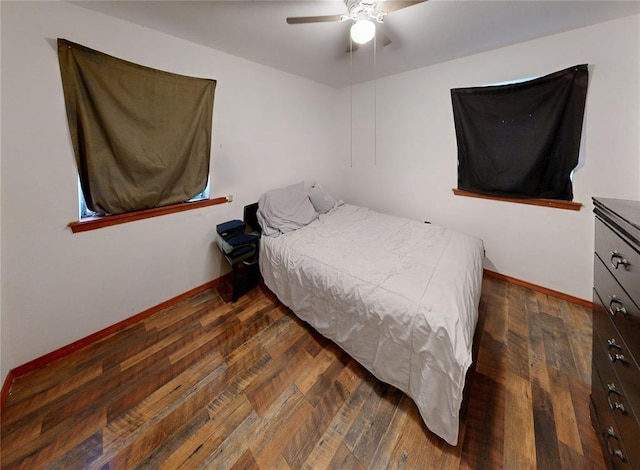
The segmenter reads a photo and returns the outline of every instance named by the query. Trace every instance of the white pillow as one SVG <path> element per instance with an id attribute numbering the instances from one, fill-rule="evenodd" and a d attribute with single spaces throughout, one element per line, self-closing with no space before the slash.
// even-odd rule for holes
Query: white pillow
<path id="1" fill-rule="evenodd" d="M 257 217 L 263 230 L 263 234 L 268 236 L 292 231 L 305 226 L 317 218 L 317 214 L 304 189 L 304 183 L 302 182 L 297 184 L 269 191 L 263 194 L 258 201 L 258 206 Z"/>
<path id="2" fill-rule="evenodd" d="M 316 212 L 320 214 L 324 214 L 332 209 L 337 206 L 337 201 L 325 190 L 319 185 L 314 185 L 311 189 L 309 194 L 309 198 Z"/>

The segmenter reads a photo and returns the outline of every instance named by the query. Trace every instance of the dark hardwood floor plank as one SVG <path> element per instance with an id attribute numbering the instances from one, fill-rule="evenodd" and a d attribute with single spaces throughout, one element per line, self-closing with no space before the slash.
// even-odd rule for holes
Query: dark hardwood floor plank
<path id="1" fill-rule="evenodd" d="M 261 468 L 275 468 L 278 461 L 288 462 L 283 452 L 292 442 L 297 431 L 313 413 L 313 407 L 293 383 L 277 399 L 261 418 L 256 438 L 249 446 L 256 461 Z"/>
<path id="2" fill-rule="evenodd" d="M 202 327 L 206 327 L 210 325 L 218 325 L 222 323 L 225 317 L 232 317 L 237 318 L 247 306 L 252 305 L 254 297 L 250 296 L 244 296 L 234 303 L 224 303 L 219 308 L 213 309 L 209 309 L 199 318 L 199 322 Z"/>
<path id="3" fill-rule="evenodd" d="M 546 356 L 549 365 L 559 370 L 568 375 L 577 376 L 577 372 L 573 358 L 573 354 L 569 345 L 569 340 L 564 321 L 560 318 L 544 314 L 540 315 Z"/>
<path id="4" fill-rule="evenodd" d="M 336 363 L 338 354 L 337 347 L 324 349 L 320 352 L 306 369 L 301 371 L 300 375 L 296 378 L 294 383 L 302 393 L 307 394 L 318 381 L 322 375 L 326 372 L 328 368 Z"/>
<path id="5" fill-rule="evenodd" d="M 184 463 L 180 468 L 217 469 L 224 469 L 231 468 L 235 463 L 248 449 L 251 439 L 247 439 L 247 436 L 255 437 L 254 430 L 259 419 L 258 416 L 250 407 L 248 403 L 242 407 L 242 414 L 249 412 L 243 420 L 239 422 L 231 421 L 228 426 L 218 429 L 202 447 L 198 448 L 198 454 L 193 454 Z M 195 459 L 196 455 L 203 459 L 197 466 Z M 239 413 L 234 413 L 234 416 Z"/>
<path id="6" fill-rule="evenodd" d="M 266 312 L 279 306 L 279 304 L 275 299 L 264 296 L 255 296 L 255 292 L 250 292 L 246 296 L 249 303 L 241 309 L 238 315 L 238 319 L 245 325 L 249 326 L 265 317 Z"/>
<path id="7" fill-rule="evenodd" d="M 405 431 L 410 424 L 409 415 L 415 405 L 407 395 L 403 395 L 395 408 L 392 420 L 384 434 L 379 441 L 369 466 L 370 470 L 392 468 L 397 468 L 401 463 L 406 465 L 406 457 L 409 453 L 401 441 L 401 437 L 405 434 Z M 394 459 L 394 452 L 399 452 L 403 457 Z"/>
<path id="8" fill-rule="evenodd" d="M 344 442 L 348 449 L 353 452 L 362 437 L 373 423 L 372 417 L 389 386 L 381 382 L 375 382 L 373 385 L 373 392 L 365 403 L 356 419 L 344 437 Z"/>
<path id="9" fill-rule="evenodd" d="M 103 453 L 102 440 L 102 431 L 98 431 L 57 459 L 54 463 L 42 468 L 51 469 L 65 469 L 86 468 Z"/>
<path id="10" fill-rule="evenodd" d="M 583 383 L 591 384 L 592 360 L 592 354 L 591 350 L 592 338 L 592 314 L 591 310 L 581 306 L 564 302 L 560 304 L 561 309 L 567 330 L 567 335 L 577 372 L 577 376 Z"/>
<path id="11" fill-rule="evenodd" d="M 299 336 L 296 341 L 291 343 L 287 354 L 282 355 L 280 360 L 270 362 L 256 377 L 252 382 L 248 384 L 244 392 L 258 414 L 262 415 L 272 404 L 283 391 L 291 384 L 292 378 L 296 376 L 297 371 L 305 367 L 312 359 L 307 352 L 301 348 L 301 344 L 305 342 L 304 336 Z"/>
<path id="12" fill-rule="evenodd" d="M 258 347 L 264 351 L 263 340 L 276 332 L 289 321 L 288 317 L 282 315 L 280 309 L 275 309 L 268 312 L 271 323 L 261 331 L 254 336 L 250 338 L 242 344 L 233 349 L 228 350 L 224 355 L 225 359 L 229 365 L 237 361 L 237 358 L 242 357 L 246 352 Z"/>
<path id="13" fill-rule="evenodd" d="M 505 407 L 508 411 L 505 415 L 504 432 L 504 460 L 503 467 L 517 469 L 536 468 L 536 437 L 533 417 L 531 383 L 518 376 L 507 372 Z"/>
<path id="14" fill-rule="evenodd" d="M 260 468 L 254 458 L 250 450 L 247 450 L 233 465 L 230 470 L 257 470 Z M 286 470 L 284 467 L 282 470 Z"/>
<path id="15" fill-rule="evenodd" d="M 348 449 L 344 444 L 340 444 L 333 458 L 328 467 L 332 469 L 351 470 L 363 470 L 367 467 L 362 466 L 358 460 Z"/>
<path id="16" fill-rule="evenodd" d="M 73 352 L 61 359 L 53 362 L 44 367 L 26 374 L 15 379 L 12 384 L 10 392 L 11 398 L 3 409 L 2 424 L 3 426 L 15 420 L 13 410 L 21 418 L 25 416 L 22 412 L 22 402 L 54 387 L 60 386 L 64 387 L 68 381 L 83 381 L 81 377 L 75 377 L 86 371 L 93 370 L 101 363 L 102 370 L 106 370 L 104 360 L 111 355 L 125 347 L 129 342 L 134 343 L 144 340 L 146 333 L 142 324 L 138 323 L 109 337 L 109 342 L 101 341 Z"/>
<path id="17" fill-rule="evenodd" d="M 53 402 L 81 387 L 85 386 L 89 382 L 101 376 L 103 372 L 102 364 L 99 362 L 88 365 L 75 373 L 70 375 L 69 380 L 64 382 L 53 385 L 49 388 L 35 393 L 27 392 L 24 394 L 29 396 L 19 401 L 19 406 L 15 405 L 3 411 L 3 425 L 7 425 L 13 422 L 17 418 L 30 413 L 36 412 L 44 406 Z"/>
<path id="18" fill-rule="evenodd" d="M 167 347 L 176 343 L 182 339 L 182 332 L 177 332 L 155 343 L 151 347 L 147 348 L 135 355 L 128 358 L 119 364 L 120 371 L 125 371 L 131 367 L 139 364 L 143 361 L 160 352 L 163 356 L 165 354 L 165 350 Z"/>
<path id="19" fill-rule="evenodd" d="M 223 470 L 231 468 L 246 452 L 251 442 L 256 436 L 255 429 L 259 419 L 256 413 L 252 411 L 243 421 L 234 428 L 213 452 L 209 453 L 206 459 L 197 467 L 193 467 L 188 462 L 186 468 L 196 468 L 204 470 L 216 469 Z"/>
<path id="20" fill-rule="evenodd" d="M 282 451 L 282 455 L 291 468 L 300 468 L 309 454 L 326 430 L 332 418 L 338 411 L 347 398 L 348 393 L 337 380 L 332 380 L 323 375 L 318 381 L 319 386 L 322 387 L 322 395 L 308 394 L 304 397 L 314 408 L 303 422 L 289 436 L 289 442 Z"/>
<path id="21" fill-rule="evenodd" d="M 486 301 L 489 305 L 488 309 L 489 313 L 484 320 L 484 328 L 482 334 L 491 336 L 496 341 L 505 345 L 508 328 L 509 296 L 508 292 L 512 285 L 505 283 L 497 283 L 492 280 L 485 278 L 483 284 L 483 290 Z M 491 286 L 490 290 L 485 287 Z"/>
<path id="22" fill-rule="evenodd" d="M 506 375 L 508 367 L 507 344 L 496 340 L 491 334 L 484 334 L 479 338 L 480 346 L 476 362 L 475 372 L 479 374 L 483 374 L 504 385 L 506 382 Z"/>
<path id="23" fill-rule="evenodd" d="M 274 359 L 278 359 L 282 356 L 288 353 L 291 349 L 292 344 L 299 343 L 301 338 L 305 339 L 300 345 L 304 344 L 310 340 L 307 328 L 302 325 L 297 318 L 288 317 L 292 320 L 287 323 L 286 327 L 277 331 L 276 334 L 264 339 L 263 346 Z M 311 357 L 311 354 L 306 354 Z"/>
<path id="24" fill-rule="evenodd" d="M 551 401 L 550 394 L 537 383 L 531 383 L 534 431 L 535 435 L 536 464 L 540 468 L 561 468 L 560 452 L 558 445 L 558 438 L 556 430 L 556 422 L 554 418 L 554 412 L 555 408 Z"/>
<path id="25" fill-rule="evenodd" d="M 578 428 L 584 456 L 583 465 L 586 468 L 604 468 L 604 459 L 598 438 L 591 424 L 591 415 L 589 407 L 590 401 L 590 384 L 586 384 L 573 377 L 567 377 L 567 381 L 569 385 L 569 389 L 574 407 L 576 421 Z"/>
<path id="26" fill-rule="evenodd" d="M 339 407 L 348 394 L 343 385 L 343 372 L 348 365 L 351 359 L 348 354 L 338 348 L 334 345 L 331 349 L 333 351 L 332 358 L 332 362 L 323 372 L 318 375 L 316 380 L 310 389 L 304 392 L 307 399 L 314 407 L 321 406 L 327 401 L 329 395 L 336 399 L 340 400 Z"/>
<path id="27" fill-rule="evenodd" d="M 175 432 L 220 392 L 225 385 L 222 379 L 226 366 L 218 355 L 212 355 L 208 360 L 194 366 L 161 387 L 138 405 L 107 425 L 104 430 L 103 438 L 104 454 L 90 466 L 94 468 L 100 468 L 105 464 L 115 465 L 121 468 L 129 468 L 134 466 L 159 445 L 162 437 Z"/>
<path id="28" fill-rule="evenodd" d="M 162 443 L 140 461 L 135 468 L 139 470 L 154 470 L 160 468 L 176 453 L 183 455 L 187 452 L 189 440 L 211 421 L 209 414 L 205 408 L 201 410 L 196 414 L 168 439 Z"/>
<path id="29" fill-rule="evenodd" d="M 391 452 L 387 453 L 387 449 L 393 444 L 382 439 L 367 468 L 375 469 L 396 468 L 412 469 L 425 468 L 438 468 L 444 447 L 451 447 L 431 434 L 423 424 L 416 406 L 408 397 L 402 396 L 395 413 L 393 420 L 390 424 L 386 434 L 394 435 L 390 431 L 393 427 L 397 433 L 397 438 Z M 426 441 L 430 445 L 425 445 Z"/>
<path id="30" fill-rule="evenodd" d="M 508 299 L 509 305 L 507 321 L 507 344 L 508 372 L 518 375 L 524 379 L 529 380 L 529 346 L 527 316 L 525 304 L 526 291 L 523 287 L 517 286 L 509 286 L 508 291 L 509 295 Z"/>
<path id="31" fill-rule="evenodd" d="M 207 459 L 200 464 L 198 468 L 206 469 L 211 468 L 230 468 L 249 448 L 259 466 L 275 468 L 273 461 L 282 461 L 281 457 L 272 446 L 285 446 L 287 441 L 285 437 L 291 429 L 295 429 L 302 418 L 310 413 L 311 408 L 295 385 L 291 384 L 272 403 L 260 417 L 253 411 L 241 424 L 235 428 Z M 278 432 L 282 432 L 285 435 L 279 435 L 279 440 L 271 437 Z M 264 464 L 260 464 L 264 458 Z"/>
<path id="32" fill-rule="evenodd" d="M 213 415 L 208 408 L 207 419 L 191 433 L 183 443 L 172 451 L 163 461 L 159 462 L 158 470 L 165 470 L 183 468 L 196 468 L 209 457 L 211 453 L 215 452 L 224 440 L 254 412 L 250 404 L 242 394 L 239 394 L 225 401 L 224 405 L 217 408 L 217 413 Z"/>
<path id="33" fill-rule="evenodd" d="M 527 312 L 527 323 L 529 335 L 529 368 L 532 398 L 534 428 L 535 432 L 536 462 L 539 468 L 562 468 L 558 443 L 556 412 L 555 398 L 551 385 L 548 372 L 551 368 L 547 366 L 544 338 L 537 295 L 529 290 L 525 298 L 525 308 Z"/>
<path id="34" fill-rule="evenodd" d="M 337 346 L 312 328 L 306 328 L 312 340 L 305 344 L 305 349 L 311 356 L 315 357 L 326 348 L 329 348 L 333 346 L 337 347 Z"/>
<path id="35" fill-rule="evenodd" d="M 567 469 L 592 468 L 584 465 L 584 456 L 578 452 L 574 449 L 569 447 L 562 442 L 558 442 L 559 447 L 561 464 L 562 465 L 558 468 Z M 601 468 L 599 467 L 593 467 L 596 468 Z"/>
<path id="36" fill-rule="evenodd" d="M 275 305 L 267 305 L 256 312 L 245 320 L 236 325 L 232 328 L 227 328 L 224 335 L 218 336 L 211 344 L 221 352 L 221 354 L 226 358 L 243 345 L 252 339 L 259 335 L 273 323 L 275 319 L 280 318 L 282 314 Z"/>
<path id="37" fill-rule="evenodd" d="M 388 385 L 384 390 L 375 408 L 369 418 L 376 425 L 366 427 L 360 437 L 357 444 L 352 450 L 353 455 L 366 467 L 370 466 L 374 455 L 382 437 L 387 431 L 389 425 L 393 417 L 397 406 L 403 394 L 397 388 Z"/>
<path id="38" fill-rule="evenodd" d="M 50 428 L 33 439 L 20 446 L 13 447 L 11 441 L 5 442 L 6 436 L 2 436 L 2 468 L 17 468 L 32 469 L 41 468 L 71 452 L 74 447 L 80 446 L 99 429 L 105 427 L 107 423 L 104 407 L 95 406 L 73 417 L 67 417 L 59 422 L 57 426 Z"/>
<path id="39" fill-rule="evenodd" d="M 334 416 L 324 433 L 309 452 L 300 468 L 307 470 L 325 469 L 330 467 L 334 455 L 342 444 L 345 435 L 351 427 L 356 419 L 365 403 L 374 392 L 373 389 L 374 382 L 371 380 L 360 380 L 359 384 L 352 392 Z"/>
<path id="40" fill-rule="evenodd" d="M 0 468 L 102 469 L 275 469 L 279 470 L 364 469 L 428 469 L 432 470 L 523 468 L 604 469 L 602 454 L 590 422 L 591 310 L 491 277 L 484 279 L 474 350 L 474 364 L 467 376 L 457 447 L 448 445 L 426 428 L 413 401 L 396 389 L 377 380 L 346 353 L 298 319 L 261 284 L 234 303 L 224 301 L 230 291 L 224 283 L 186 299 L 100 341 L 15 380 L 0 420 Z"/>
<path id="41" fill-rule="evenodd" d="M 565 374 L 552 368 L 548 370 L 550 382 L 550 394 L 553 398 L 553 412 L 558 444 L 565 444 L 568 448 L 572 449 L 582 455 L 583 451 L 580 436 L 580 431 L 577 423 L 573 400 L 571 396 L 569 383 Z"/>
<path id="42" fill-rule="evenodd" d="M 226 304 L 213 289 L 209 289 L 192 298 L 163 310 L 157 314 L 146 318 L 143 322 L 144 326 L 147 331 L 154 331 L 161 332 L 165 330 L 173 331 L 182 329 L 186 325 L 192 324 L 195 319 L 201 319 L 215 312 L 220 315 L 227 311 Z"/>
<path id="43" fill-rule="evenodd" d="M 562 319 L 562 315 L 558 308 L 554 298 L 544 294 L 538 291 L 537 290 L 534 294 L 536 297 L 539 307 L 539 311 L 544 314 L 549 315 L 558 319 Z"/>
<path id="44" fill-rule="evenodd" d="M 479 470 L 485 470 L 503 468 L 504 453 L 505 413 L 505 385 L 489 376 L 476 372 L 470 385 L 468 409 L 466 419 L 466 430 L 465 439 L 462 444 L 463 448 L 461 456 L 460 468 Z"/>

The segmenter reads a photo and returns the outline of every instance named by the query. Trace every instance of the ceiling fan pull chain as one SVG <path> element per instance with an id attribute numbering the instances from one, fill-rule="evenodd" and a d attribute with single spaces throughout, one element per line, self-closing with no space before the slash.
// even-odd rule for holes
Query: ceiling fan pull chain
<path id="1" fill-rule="evenodd" d="M 377 166 L 377 34 L 373 39 L 374 43 L 373 46 L 374 56 L 374 166 Z"/>
<path id="2" fill-rule="evenodd" d="M 350 168 L 354 167 L 353 166 L 353 63 L 353 41 L 350 36 L 349 40 L 349 44 L 350 52 L 349 50 L 350 62 Z"/>

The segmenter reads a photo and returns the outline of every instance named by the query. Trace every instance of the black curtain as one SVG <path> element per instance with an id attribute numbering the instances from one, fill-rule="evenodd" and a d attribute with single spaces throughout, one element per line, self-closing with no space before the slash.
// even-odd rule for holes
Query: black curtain
<path id="1" fill-rule="evenodd" d="M 452 89 L 451 94 L 458 149 L 458 189 L 477 193 L 506 197 L 572 200 L 573 194 L 570 173 L 577 165 L 588 81 L 588 65 L 582 64 L 534 80 L 508 85 Z"/>

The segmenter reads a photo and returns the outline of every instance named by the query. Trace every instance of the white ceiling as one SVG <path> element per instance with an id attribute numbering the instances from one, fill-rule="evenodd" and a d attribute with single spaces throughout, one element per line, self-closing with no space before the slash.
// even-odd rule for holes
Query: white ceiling
<path id="1" fill-rule="evenodd" d="M 287 1 L 245 0 L 217 1 L 76 1 L 72 3 L 265 65 L 335 87 L 339 87 L 410 70 L 504 46 L 626 16 L 640 13 L 640 0 L 627 1 L 533 0 L 432 0 L 390 13 L 379 27 L 393 42 L 384 49 L 378 43 L 376 61 L 373 55 L 373 42 L 354 52 L 352 65 L 347 53 L 349 22 L 290 25 L 285 22 L 287 16 L 315 16 L 347 13 L 345 3 L 337 0 L 291 0 Z"/>

